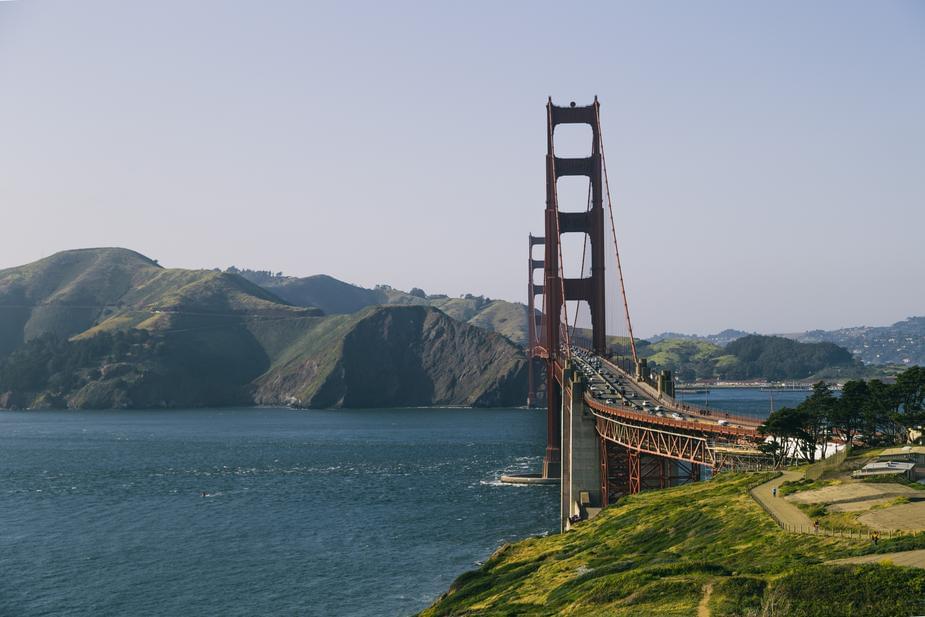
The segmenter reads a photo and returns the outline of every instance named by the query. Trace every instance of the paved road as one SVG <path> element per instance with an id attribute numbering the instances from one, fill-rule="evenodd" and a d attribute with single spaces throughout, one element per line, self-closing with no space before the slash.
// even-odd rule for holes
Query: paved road
<path id="1" fill-rule="evenodd" d="M 794 481 L 803 478 L 802 472 L 790 471 L 784 471 L 782 475 L 751 490 L 752 496 L 766 507 L 783 527 L 790 531 L 804 532 L 808 533 L 813 531 L 813 521 L 797 507 L 780 496 L 774 497 L 771 490 L 778 487 L 786 481 Z"/>

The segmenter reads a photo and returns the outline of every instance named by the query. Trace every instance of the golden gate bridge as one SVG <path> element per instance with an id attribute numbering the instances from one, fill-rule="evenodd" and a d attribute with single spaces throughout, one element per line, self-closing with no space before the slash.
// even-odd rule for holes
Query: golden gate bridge
<path id="1" fill-rule="evenodd" d="M 589 518 L 624 495 L 696 481 L 723 470 L 769 468 L 774 461 L 757 447 L 765 440 L 758 430 L 759 420 L 677 401 L 674 396 L 674 381 L 670 371 L 653 372 L 637 352 L 624 283 L 600 121 L 600 104 L 596 97 L 590 106 L 558 106 L 547 100 L 546 204 L 543 236 L 529 235 L 528 286 L 528 356 L 530 362 L 528 404 L 534 406 L 545 400 L 547 420 L 547 442 L 541 476 L 505 478 L 509 481 L 561 482 L 561 519 L 564 530 L 577 520 Z M 556 128 L 563 125 L 588 125 L 592 131 L 589 155 L 564 158 L 556 155 Z M 559 198 L 561 178 L 587 177 L 587 200 L 576 209 L 563 209 Z M 566 277 L 563 236 L 583 234 L 579 276 Z M 608 296 L 622 312 L 617 336 L 607 336 Z M 542 282 L 535 282 L 535 272 L 542 271 Z M 534 255 L 537 246 L 543 247 L 542 255 Z M 579 326 L 579 312 L 587 325 Z"/>

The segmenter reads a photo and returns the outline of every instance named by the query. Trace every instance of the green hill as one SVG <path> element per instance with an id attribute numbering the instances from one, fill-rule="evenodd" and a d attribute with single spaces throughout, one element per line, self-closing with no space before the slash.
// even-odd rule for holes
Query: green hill
<path id="1" fill-rule="evenodd" d="M 458 298 L 452 298 L 442 294 L 428 295 L 421 290 L 403 291 L 384 285 L 369 289 L 347 283 L 326 275 L 317 275 L 303 278 L 283 276 L 265 271 L 243 270 L 229 267 L 228 272 L 237 273 L 277 295 L 293 305 L 318 307 L 328 314 L 339 314 L 352 313 L 373 305 L 414 305 L 429 306 L 439 309 L 453 318 L 502 335 L 521 347 L 525 347 L 527 340 L 527 308 L 524 304 L 486 298 L 469 294 Z"/>
<path id="2" fill-rule="evenodd" d="M 294 277 L 273 276 L 268 273 L 245 270 L 240 272 L 242 276 L 272 292 L 293 305 L 317 307 L 327 314 L 341 314 L 357 312 L 369 306 L 389 303 L 387 295 L 384 291 L 376 289 L 367 289 L 347 283 L 326 275 L 318 275 L 300 278 Z"/>
<path id="3" fill-rule="evenodd" d="M 683 382 L 704 379 L 745 380 L 752 379 L 785 380 L 804 380 L 831 373 L 846 376 L 862 375 L 866 372 L 847 350 L 831 343 L 802 343 L 781 337 L 748 335 L 730 342 L 724 347 L 703 340 L 691 339 L 662 339 L 656 342 L 637 345 L 640 355 L 646 358 L 654 368 L 671 369 Z"/>
<path id="4" fill-rule="evenodd" d="M 115 330 L 141 326 L 151 330 L 168 327 L 185 317 L 193 317 L 198 326 L 208 317 L 217 325 L 230 318 L 242 315 L 321 315 L 320 311 L 290 306 L 275 295 L 239 276 L 206 270 L 163 269 L 151 260 L 133 251 L 117 248 L 64 251 L 28 265 L 0 271 L 0 357 L 5 356 L 24 342 L 41 334 L 52 333 L 62 338 L 105 330 Z"/>
<path id="5" fill-rule="evenodd" d="M 747 488 L 768 475 L 723 474 L 713 480 L 670 489 L 649 491 L 625 499 L 569 532 L 503 546 L 482 567 L 459 577 L 447 592 L 420 616 L 478 616 L 482 617 L 567 615 L 622 617 L 711 615 L 715 617 L 752 616 L 820 617 L 834 615 L 894 616 L 915 614 L 925 593 L 925 571 L 884 565 L 844 566 L 824 565 L 830 559 L 870 552 L 875 548 L 869 541 L 795 534 L 782 531 L 748 494 Z M 882 540 L 877 552 L 905 549 L 904 540 Z M 697 612 L 703 601 L 708 613 Z"/>
<path id="6" fill-rule="evenodd" d="M 25 341 L 46 332 L 52 332 L 63 338 L 82 332 L 107 316 L 119 310 L 122 297 L 134 287 L 157 275 L 162 269 L 150 259 L 132 251 L 116 248 L 68 250 L 25 266 L 0 270 L 0 357 L 5 356 Z"/>
<path id="7" fill-rule="evenodd" d="M 413 405 L 521 405 L 525 386 L 524 357 L 518 349 L 502 337 L 456 321 L 428 306 L 369 308 L 353 314 L 325 316 L 318 308 L 293 306 L 271 292 L 236 274 L 209 270 L 165 269 L 136 253 L 122 249 L 68 251 L 26 266 L 0 271 L 0 309 L 18 318 L 2 320 L 5 346 L 0 354 L 0 407 L 131 407 L 248 404 L 291 404 L 309 407 Z"/>

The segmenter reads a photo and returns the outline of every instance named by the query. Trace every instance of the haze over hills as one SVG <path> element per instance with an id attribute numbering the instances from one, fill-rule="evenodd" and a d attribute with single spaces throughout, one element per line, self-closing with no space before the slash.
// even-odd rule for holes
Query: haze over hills
<path id="1" fill-rule="evenodd" d="M 350 284 L 324 274 L 306 277 L 292 277 L 266 271 L 242 270 L 232 267 L 227 272 L 238 273 L 296 306 L 321 308 L 327 314 L 351 313 L 368 306 L 388 304 L 434 306 L 454 318 L 503 335 L 519 346 L 525 346 L 527 339 L 527 308 L 524 304 L 486 298 L 470 294 L 455 299 L 442 294 L 428 294 L 416 288 L 407 293 L 384 284 L 371 289 Z M 892 326 L 847 328 L 831 331 L 813 330 L 808 332 L 773 335 L 806 343 L 833 343 L 847 349 L 859 360 L 869 365 L 903 364 L 910 365 L 925 364 L 925 317 L 911 317 Z M 680 349 L 676 341 L 697 341 L 721 348 L 744 337 L 759 333 L 727 329 L 717 333 L 704 336 L 674 332 L 665 332 L 638 341 L 637 346 L 648 354 L 661 356 L 655 360 L 664 360 L 666 349 L 675 349 L 667 355 L 672 356 Z M 690 360 L 700 352 L 717 357 L 724 355 L 712 346 L 682 354 Z"/>
<path id="2" fill-rule="evenodd" d="M 454 320 L 429 306 L 369 307 L 348 315 L 325 315 L 319 308 L 295 306 L 237 274 L 207 270 L 165 269 L 134 251 L 110 248 L 66 251 L 28 265 L 0 271 L 0 360 L 0 406 L 135 407 L 246 404 L 289 404 L 306 407 L 394 405 L 516 405 L 522 403 L 526 377 L 523 352 L 503 337 Z"/>
<path id="3" fill-rule="evenodd" d="M 925 315 L 908 318 L 888 326 L 864 326 L 845 328 L 830 331 L 814 330 L 792 335 L 782 335 L 803 342 L 833 342 L 846 348 L 866 363 L 879 364 L 925 365 Z"/>
<path id="4" fill-rule="evenodd" d="M 849 350 L 854 356 L 866 364 L 879 365 L 891 364 L 910 365 L 925 365 L 925 315 L 908 318 L 888 326 L 863 326 L 843 328 L 829 331 L 817 330 L 794 333 L 784 333 L 775 335 L 806 343 L 818 343 L 823 342 L 834 343 Z M 719 333 L 705 336 L 672 332 L 661 333 L 646 340 L 655 344 L 666 339 L 700 341 L 722 346 L 753 333 L 728 329 Z"/>
<path id="5" fill-rule="evenodd" d="M 520 405 L 525 393 L 526 306 L 470 294 L 455 299 L 414 289 L 407 293 L 384 285 L 369 290 L 323 275 L 300 278 L 266 272 L 169 269 L 134 251 L 116 248 L 65 251 L 24 266 L 0 270 L 0 406 L 140 407 L 239 404 L 288 404 L 305 407 L 396 405 Z M 681 379 L 804 379 L 814 376 L 848 377 L 867 370 L 826 336 L 865 337 L 869 345 L 901 329 L 909 342 L 921 341 L 922 318 L 913 318 L 894 327 L 806 333 L 806 343 L 727 331 L 708 337 L 673 335 L 636 343 L 640 353 L 654 368 L 672 368 Z"/>
<path id="6" fill-rule="evenodd" d="M 675 332 L 666 332 L 655 335 L 646 339 L 651 343 L 656 343 L 666 339 L 671 340 L 698 340 L 708 342 L 716 345 L 723 346 L 733 341 L 753 333 L 732 329 L 727 329 L 715 334 L 702 336 Z"/>

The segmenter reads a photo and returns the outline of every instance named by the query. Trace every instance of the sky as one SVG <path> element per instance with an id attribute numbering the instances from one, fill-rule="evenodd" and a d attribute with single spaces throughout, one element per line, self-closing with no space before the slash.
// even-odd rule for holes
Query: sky
<path id="1" fill-rule="evenodd" d="M 603 133 L 628 299 L 637 336 L 668 330 L 706 334 L 727 328 L 770 333 L 887 324 L 925 311 L 925 5 L 917 0 L 780 2 L 395 2 L 22 0 L 0 3 L 0 268 L 23 264 L 65 249 L 98 246 L 130 247 L 169 267 L 202 268 L 237 266 L 302 275 L 326 273 L 353 283 L 526 301 L 527 233 L 542 234 L 545 193 L 545 102 L 601 102 Z M 560 154 L 580 154 L 587 136 L 574 126 L 556 137 Z"/>

